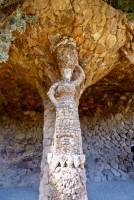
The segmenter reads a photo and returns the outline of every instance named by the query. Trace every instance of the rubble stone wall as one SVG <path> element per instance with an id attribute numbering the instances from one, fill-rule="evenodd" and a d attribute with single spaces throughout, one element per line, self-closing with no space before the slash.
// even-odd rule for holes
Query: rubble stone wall
<path id="1" fill-rule="evenodd" d="M 108 118 L 100 116 L 101 117 L 81 116 L 80 118 L 82 131 L 83 145 L 83 149 L 86 156 L 86 161 L 85 165 L 87 176 L 88 181 L 103 181 L 118 180 L 123 179 L 134 178 L 134 162 L 132 162 L 132 154 L 130 150 L 130 141 L 133 136 L 134 128 L 134 112 L 130 112 L 123 116 L 120 112 L 114 116 L 111 114 Z M 40 170 L 42 151 L 43 123 L 43 118 L 39 122 L 27 122 L 23 123 L 11 120 L 4 122 L 0 121 L 0 187 L 27 186 L 38 186 L 40 181 Z M 46 148 L 46 152 L 49 146 L 51 147 L 51 143 L 47 139 Z M 47 171 L 47 167 L 44 167 L 44 171 L 46 168 L 46 185 L 48 182 Z M 46 114 L 48 115 L 47 109 Z M 48 125 L 48 120 L 46 122 Z M 45 190 L 48 188 L 46 186 Z"/>
<path id="2" fill-rule="evenodd" d="M 4 187 L 25 186 L 35 186 L 39 185 L 40 169 L 40 165 L 42 153 L 42 135 L 43 129 L 42 127 L 43 121 L 37 122 L 31 122 L 23 123 L 11 120 L 10 122 L 10 120 L 5 122 L 0 121 L 0 187 Z"/>
<path id="3" fill-rule="evenodd" d="M 134 137 L 134 111 L 123 116 L 121 113 L 116 114 L 115 116 L 111 115 L 110 118 L 100 117 L 84 117 L 81 119 L 83 134 L 83 149 L 86 156 L 86 161 L 85 168 L 86 166 L 87 177 L 88 181 L 96 181 L 94 182 L 105 181 L 118 180 L 122 179 L 124 180 L 130 178 L 134 178 L 134 163 L 132 160 L 133 155 L 130 150 L 130 142 L 132 137 Z"/>

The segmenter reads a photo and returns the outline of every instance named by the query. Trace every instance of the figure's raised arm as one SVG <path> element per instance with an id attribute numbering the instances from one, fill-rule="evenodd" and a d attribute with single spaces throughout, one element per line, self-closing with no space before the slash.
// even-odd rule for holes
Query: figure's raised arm
<path id="1" fill-rule="evenodd" d="M 80 85 L 85 78 L 85 76 L 84 72 L 82 68 L 78 63 L 76 66 L 79 71 L 79 75 L 76 80 L 73 81 L 74 85 L 77 87 Z"/>
<path id="2" fill-rule="evenodd" d="M 50 88 L 47 94 L 54 105 L 57 106 L 58 105 L 58 101 L 56 99 L 54 95 L 55 95 L 55 91 L 59 84 L 59 82 L 54 84 L 50 87 Z"/>

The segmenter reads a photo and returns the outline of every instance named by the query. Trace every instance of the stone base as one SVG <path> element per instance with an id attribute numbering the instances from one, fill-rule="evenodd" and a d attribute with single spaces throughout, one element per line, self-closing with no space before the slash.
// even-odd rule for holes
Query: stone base
<path id="1" fill-rule="evenodd" d="M 61 155 L 48 154 L 49 172 L 49 178 L 50 194 L 50 198 L 53 200 L 85 200 L 87 199 L 86 194 L 86 178 L 85 171 L 84 167 L 85 157 L 84 155 L 65 155 L 61 154 Z"/>

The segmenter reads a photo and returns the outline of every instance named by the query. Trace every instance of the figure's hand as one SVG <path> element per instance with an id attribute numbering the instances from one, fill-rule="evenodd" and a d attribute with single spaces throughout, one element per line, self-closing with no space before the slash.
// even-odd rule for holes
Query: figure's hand
<path id="1" fill-rule="evenodd" d="M 85 79 L 85 74 L 82 68 L 78 63 L 76 66 L 80 72 L 80 76 L 84 77 L 82 78 Z"/>
<path id="2" fill-rule="evenodd" d="M 47 94 L 49 97 L 51 101 L 55 106 L 56 107 L 58 107 L 59 106 L 59 102 L 57 100 L 54 95 L 55 95 L 56 91 L 57 86 L 58 88 L 59 83 L 60 82 L 57 83 L 53 85 L 52 85 Z"/>

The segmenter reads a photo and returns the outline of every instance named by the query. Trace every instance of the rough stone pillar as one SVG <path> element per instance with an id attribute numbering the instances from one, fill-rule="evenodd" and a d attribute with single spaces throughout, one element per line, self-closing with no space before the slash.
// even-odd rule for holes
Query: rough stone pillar
<path id="1" fill-rule="evenodd" d="M 53 152 L 53 138 L 54 132 L 55 116 L 55 108 L 52 103 L 48 100 L 48 102 L 45 102 L 44 120 L 43 133 L 43 151 L 42 155 L 41 170 L 40 184 L 39 191 L 39 200 L 48 200 L 50 195 L 49 186 L 49 168 L 47 160 L 47 154 Z"/>
<path id="2" fill-rule="evenodd" d="M 78 112 L 78 100 L 76 96 L 79 87 L 85 77 L 84 73 L 82 69 L 78 63 L 78 56 L 76 48 L 76 43 L 72 39 L 68 38 L 64 38 L 55 48 L 56 58 L 60 69 L 61 75 L 62 80 L 52 85 L 48 92 L 48 95 L 51 101 L 56 108 L 56 117 L 53 113 L 54 109 L 49 102 L 47 105 L 44 118 L 45 120 L 44 129 L 43 150 L 43 154 L 41 168 L 41 172 L 40 195 L 39 200 L 51 199 L 52 200 L 87 200 L 86 187 L 86 178 L 84 166 L 85 160 L 85 156 L 82 149 L 82 141 L 80 124 Z M 71 79 L 75 68 L 78 72 L 76 77 L 72 81 Z M 53 142 L 51 141 L 53 136 Z"/>

